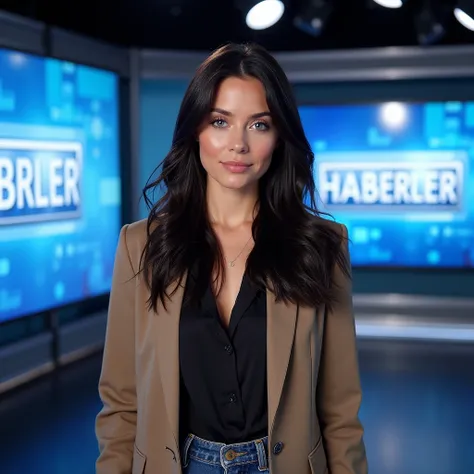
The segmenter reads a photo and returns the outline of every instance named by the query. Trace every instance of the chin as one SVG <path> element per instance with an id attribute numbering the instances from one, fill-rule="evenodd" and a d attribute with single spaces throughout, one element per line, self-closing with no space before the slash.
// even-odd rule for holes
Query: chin
<path id="1" fill-rule="evenodd" d="M 218 181 L 221 186 L 228 189 L 239 190 L 243 190 L 256 185 L 258 180 L 249 180 L 248 177 L 238 176 L 233 176 L 229 178 L 223 179 Z"/>

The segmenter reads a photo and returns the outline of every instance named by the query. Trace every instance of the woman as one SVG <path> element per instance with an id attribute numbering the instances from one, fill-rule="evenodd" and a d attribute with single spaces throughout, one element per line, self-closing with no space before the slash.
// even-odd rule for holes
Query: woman
<path id="1" fill-rule="evenodd" d="M 275 60 L 261 46 L 229 44 L 217 50 L 200 66 L 186 93 L 177 120 L 172 146 L 157 180 L 146 187 L 145 194 L 164 186 L 164 196 L 151 209 L 148 220 L 123 227 L 119 240 L 110 302 L 108 326 L 99 392 L 104 405 L 96 421 L 100 452 L 97 474 L 236 474 L 240 473 L 303 474 L 366 474 L 367 468 L 362 428 L 357 416 L 361 400 L 351 300 L 350 268 L 345 227 L 324 219 L 314 205 L 313 156 L 303 130 L 287 78 Z"/>

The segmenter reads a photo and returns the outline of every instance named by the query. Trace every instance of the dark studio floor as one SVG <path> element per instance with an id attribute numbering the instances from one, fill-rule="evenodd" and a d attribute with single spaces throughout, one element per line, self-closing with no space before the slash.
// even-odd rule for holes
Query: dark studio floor
<path id="1" fill-rule="evenodd" d="M 365 426 L 370 472 L 374 474 L 474 474 L 474 344 L 453 346 L 444 344 L 376 341 L 359 341 L 360 361 L 364 398 L 361 417 Z M 55 375 L 48 376 L 0 398 L 0 438 L 2 442 L 0 453 L 0 474 L 93 474 L 97 448 L 93 430 L 95 416 L 101 405 L 96 392 L 101 360 L 98 355 L 63 369 Z"/>

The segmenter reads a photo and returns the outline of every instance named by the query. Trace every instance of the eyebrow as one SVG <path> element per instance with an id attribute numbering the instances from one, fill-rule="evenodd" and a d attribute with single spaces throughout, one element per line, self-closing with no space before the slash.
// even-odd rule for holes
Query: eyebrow
<path id="1" fill-rule="evenodd" d="M 221 114 L 229 117 L 233 115 L 232 113 L 223 109 L 219 108 L 212 108 L 211 111 L 212 112 L 220 113 Z M 253 114 L 249 117 L 253 119 L 264 117 L 267 116 L 271 116 L 270 112 L 268 111 L 263 111 L 265 112 L 261 112 L 254 114 Z"/>

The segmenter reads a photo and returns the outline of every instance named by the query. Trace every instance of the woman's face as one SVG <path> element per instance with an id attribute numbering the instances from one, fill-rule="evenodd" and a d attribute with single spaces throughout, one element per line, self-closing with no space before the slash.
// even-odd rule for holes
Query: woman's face
<path id="1" fill-rule="evenodd" d="M 208 175 L 208 180 L 213 180 L 225 188 L 240 190 L 255 186 L 259 180 L 269 168 L 278 137 L 269 111 L 264 88 L 261 82 L 254 78 L 246 78 L 230 77 L 223 81 L 217 91 L 212 111 L 201 128 L 198 136 L 201 162 Z"/>

